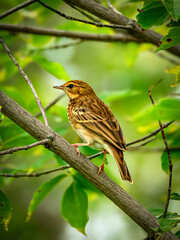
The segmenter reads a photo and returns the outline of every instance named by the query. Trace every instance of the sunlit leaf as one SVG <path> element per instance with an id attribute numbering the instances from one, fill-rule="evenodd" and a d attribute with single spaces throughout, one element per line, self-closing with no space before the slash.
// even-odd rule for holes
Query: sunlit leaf
<path id="1" fill-rule="evenodd" d="M 39 55 L 34 55 L 33 58 L 35 62 L 36 62 L 48 72 L 56 77 L 56 78 L 64 80 L 70 80 L 70 78 L 67 73 L 66 71 L 60 63 L 50 61 L 44 57 Z"/>
<path id="2" fill-rule="evenodd" d="M 162 2 L 171 16 L 173 17 L 173 19 L 177 21 L 180 17 L 180 7 L 179 0 L 162 0 Z"/>
<path id="3" fill-rule="evenodd" d="M 12 210 L 13 208 L 11 203 L 7 197 L 6 197 L 2 191 L 0 191 L 0 223 L 4 228 L 7 232 L 8 230 L 8 225 L 12 215 Z"/>
<path id="4" fill-rule="evenodd" d="M 173 27 L 169 30 L 168 34 L 161 39 L 159 47 L 154 51 L 156 52 L 160 50 L 164 50 L 176 45 L 180 43 L 180 27 Z"/>
<path id="5" fill-rule="evenodd" d="M 177 226 L 178 223 L 180 223 L 180 219 L 172 219 L 160 218 L 162 219 L 158 219 L 160 220 L 158 221 L 160 225 L 160 230 L 161 232 L 165 232 L 169 231 L 176 226 Z"/>
<path id="6" fill-rule="evenodd" d="M 176 193 L 171 193 L 170 198 L 170 199 L 175 200 L 179 200 L 180 202 L 180 194 Z"/>
<path id="7" fill-rule="evenodd" d="M 85 227 L 88 221 L 88 211 L 87 213 L 88 207 L 88 199 L 86 194 L 84 190 L 75 182 L 73 182 L 68 188 L 65 192 L 62 199 L 61 206 L 61 213 L 64 219 L 68 221 L 71 226 L 75 228 L 82 233 L 85 234 Z"/>
<path id="8" fill-rule="evenodd" d="M 180 119 L 180 110 L 179 112 L 180 106 L 180 99 L 176 98 L 172 98 L 168 97 L 170 98 L 164 98 L 160 99 L 158 103 L 154 106 L 149 107 L 148 109 L 141 113 L 136 116 L 135 119 L 143 122 L 148 120 L 176 120 Z"/>
<path id="9" fill-rule="evenodd" d="M 179 84 L 180 82 L 180 65 L 178 65 L 172 68 L 167 70 L 166 72 L 172 74 L 174 74 L 176 77 L 174 82 L 171 86 L 173 87 Z"/>
<path id="10" fill-rule="evenodd" d="M 160 25 L 168 18 L 169 14 L 163 4 L 158 0 L 153 0 L 155 1 L 151 1 L 146 4 L 145 5 L 140 11 L 140 12 L 137 16 L 138 23 L 143 29 L 147 29 L 153 26 L 154 25 Z"/>
<path id="11" fill-rule="evenodd" d="M 38 188 L 34 194 L 32 199 L 29 205 L 27 215 L 26 221 L 29 221 L 32 215 L 32 214 L 37 207 L 41 202 L 48 194 L 51 190 L 52 191 L 55 186 L 67 176 L 68 175 L 62 174 L 60 175 L 59 175 L 47 182 L 43 184 Z"/>

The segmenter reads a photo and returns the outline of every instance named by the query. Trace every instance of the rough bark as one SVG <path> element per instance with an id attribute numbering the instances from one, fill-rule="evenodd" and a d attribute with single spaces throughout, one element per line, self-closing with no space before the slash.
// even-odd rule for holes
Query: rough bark
<path id="1" fill-rule="evenodd" d="M 68 163 L 88 180 L 104 194 L 113 202 L 133 220 L 143 229 L 147 232 L 149 236 L 153 237 L 155 233 L 150 227 L 158 227 L 157 219 L 138 202 L 132 197 L 122 188 L 105 174 L 106 173 L 102 172 L 97 176 L 98 167 L 96 166 L 83 155 L 82 154 L 78 155 L 74 147 L 70 144 L 58 134 L 49 127 L 45 125 L 35 117 L 33 116 L 14 101 L 5 94 L 4 92 L 0 91 L 0 106 L 2 106 L 2 113 L 12 120 L 37 140 L 41 140 L 46 138 L 49 136 L 53 136 L 53 141 L 49 145 L 49 150 L 56 154 Z M 161 239 L 165 240 L 172 239 L 179 240 L 172 232 L 168 232 L 163 235 Z"/>

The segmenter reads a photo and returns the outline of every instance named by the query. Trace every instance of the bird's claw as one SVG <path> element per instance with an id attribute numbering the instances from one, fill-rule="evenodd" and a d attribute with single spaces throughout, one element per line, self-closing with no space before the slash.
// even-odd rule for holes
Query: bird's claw
<path id="1" fill-rule="evenodd" d="M 98 172 L 97 173 L 97 177 L 102 170 L 104 173 L 104 164 L 102 164 L 99 168 Z"/>

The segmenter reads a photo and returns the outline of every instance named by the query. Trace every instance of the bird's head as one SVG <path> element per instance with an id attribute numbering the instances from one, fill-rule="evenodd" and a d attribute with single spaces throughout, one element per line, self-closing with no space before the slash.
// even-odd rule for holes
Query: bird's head
<path id="1" fill-rule="evenodd" d="M 54 86 L 54 88 L 63 90 L 68 96 L 70 100 L 72 99 L 79 98 L 81 96 L 85 96 L 91 94 L 95 94 L 93 90 L 86 82 L 78 80 L 72 80 L 70 81 L 69 81 L 60 86 Z"/>

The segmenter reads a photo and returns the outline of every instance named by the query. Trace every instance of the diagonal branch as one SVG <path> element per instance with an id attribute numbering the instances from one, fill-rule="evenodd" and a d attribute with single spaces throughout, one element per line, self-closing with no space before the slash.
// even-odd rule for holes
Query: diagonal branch
<path id="1" fill-rule="evenodd" d="M 78 155 L 76 149 L 64 139 L 54 131 L 50 128 L 46 126 L 40 121 L 7 96 L 4 92 L 0 91 L 0 104 L 2 107 L 2 113 L 4 114 L 12 120 L 32 136 L 38 140 L 44 139 L 48 136 L 54 136 L 52 141 L 49 145 L 49 150 L 53 152 L 64 160 L 69 164 L 88 180 L 122 210 L 143 229 L 148 233 L 150 237 L 154 237 L 155 233 L 152 227 L 159 227 L 159 225 L 156 218 L 116 183 L 111 179 L 104 173 L 102 172 L 97 176 L 98 167 L 96 166 L 83 155 L 82 154 Z M 171 232 L 167 232 L 162 235 L 161 240 L 169 240 L 167 239 L 177 240 L 178 238 Z"/>
<path id="2" fill-rule="evenodd" d="M 150 29 L 146 30 L 142 30 L 137 24 L 136 21 L 135 21 L 120 14 L 109 8 L 107 8 L 102 5 L 96 1 L 94 0 L 64 0 L 65 2 L 81 8 L 81 9 L 85 10 L 90 13 L 113 24 L 123 25 L 127 26 L 128 25 L 134 26 L 133 27 L 130 31 L 131 35 L 144 41 L 145 42 L 151 43 L 157 46 L 163 36 L 160 34 Z M 166 50 L 180 57 L 180 43 L 179 45 L 172 47 Z"/>
<path id="3" fill-rule="evenodd" d="M 27 76 L 16 60 L 10 50 L 5 43 L 1 37 L 0 36 L 0 41 L 3 46 L 5 50 L 8 54 L 9 56 L 12 60 L 20 72 L 23 77 L 26 81 L 30 87 L 32 91 L 34 96 L 43 116 L 46 126 L 50 126 L 49 125 L 45 112 L 43 108 L 40 100 L 32 83 L 28 76 Z"/>
<path id="4" fill-rule="evenodd" d="M 75 21 L 83 23 L 92 25 L 98 27 L 104 27 L 111 28 L 116 29 L 114 28 L 127 29 L 132 29 L 132 25 L 127 25 L 111 24 L 106 24 L 99 22 L 94 22 L 81 19 L 76 18 L 71 16 L 69 16 L 51 7 L 45 3 L 39 0 L 35 0 L 39 3 L 44 7 L 50 10 L 60 16 L 68 20 Z"/>
<path id="5" fill-rule="evenodd" d="M 21 4 L 14 7 L 15 8 L 10 9 L 6 12 L 0 15 L 0 19 L 2 19 L 15 12 L 29 5 L 30 5 L 36 1 L 37 0 L 29 0 Z"/>
<path id="6" fill-rule="evenodd" d="M 0 155 L 11 154 L 18 151 L 23 150 L 27 150 L 31 148 L 33 148 L 37 146 L 46 144 L 51 142 L 53 140 L 49 138 L 46 138 L 46 139 L 36 142 L 32 144 L 19 147 L 15 147 L 7 150 L 1 151 L 0 150 Z"/>
<path id="7" fill-rule="evenodd" d="M 7 177 L 7 178 L 11 177 L 15 178 L 28 177 L 38 177 L 44 175 L 45 175 L 59 171 L 67 169 L 71 168 L 70 167 L 70 165 L 64 165 L 66 166 L 62 166 L 58 168 L 47 171 L 42 172 L 38 173 L 24 174 L 18 174 L 4 173 L 0 173 L 0 177 Z"/>

